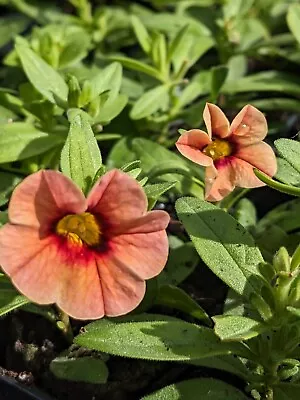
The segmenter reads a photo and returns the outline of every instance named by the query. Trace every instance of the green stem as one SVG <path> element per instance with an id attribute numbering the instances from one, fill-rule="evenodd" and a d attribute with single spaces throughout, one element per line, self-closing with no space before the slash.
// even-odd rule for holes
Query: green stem
<path id="1" fill-rule="evenodd" d="M 249 191 L 251 190 L 247 188 L 248 189 L 244 189 L 241 191 L 235 196 L 231 197 L 229 200 L 222 202 L 224 204 L 221 204 L 221 208 L 227 211 L 228 210 L 230 210 L 237 202 L 239 200 Z"/>
<path id="2" fill-rule="evenodd" d="M 69 343 L 72 343 L 74 337 L 71 325 L 69 316 L 63 311 L 57 307 L 59 316 L 59 321 L 57 322 L 57 326 L 62 332 Z"/>
<path id="3" fill-rule="evenodd" d="M 270 178 L 270 177 L 259 170 L 255 168 L 254 167 L 254 172 L 257 177 L 263 182 L 270 187 L 280 192 L 288 194 L 295 196 L 300 197 L 300 188 L 291 186 L 289 185 L 278 182 Z"/>

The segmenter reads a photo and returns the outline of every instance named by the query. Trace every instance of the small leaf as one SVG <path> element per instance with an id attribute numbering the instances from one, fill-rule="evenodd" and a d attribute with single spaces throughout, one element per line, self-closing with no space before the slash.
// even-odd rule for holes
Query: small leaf
<path id="1" fill-rule="evenodd" d="M 62 171 L 65 175 L 70 177 L 83 191 L 85 193 L 90 186 L 96 173 L 102 165 L 102 161 L 100 151 L 89 122 L 88 116 L 79 110 L 73 109 L 73 115 L 69 114 L 70 121 L 71 123 L 69 133 L 61 154 L 61 165 Z"/>
<path id="2" fill-rule="evenodd" d="M 104 320 L 100 320 L 85 327 L 86 332 L 80 335 L 75 338 L 75 343 L 88 348 L 116 355 L 141 359 L 168 361 L 177 361 L 197 359 L 210 356 L 222 354 L 229 354 L 230 350 L 227 346 L 219 341 L 211 329 L 198 326 L 180 320 L 176 321 L 170 320 L 162 321 L 130 322 L 115 323 Z"/>
<path id="3" fill-rule="evenodd" d="M 168 99 L 169 86 L 165 85 L 161 85 L 154 88 L 144 93 L 138 100 L 134 105 L 130 113 L 130 117 L 135 120 L 144 118 L 150 116 L 160 109 L 164 108 L 165 104 Z"/>
<path id="4" fill-rule="evenodd" d="M 113 60 L 119 62 L 126 68 L 145 73 L 145 74 L 153 77 L 159 80 L 163 80 L 162 76 L 158 70 L 152 67 L 147 64 L 132 58 L 119 56 L 114 56 L 109 58 Z"/>
<path id="5" fill-rule="evenodd" d="M 56 104 L 59 99 L 60 104 L 59 105 L 67 103 L 68 87 L 66 83 L 59 73 L 54 70 L 54 69 L 35 53 L 26 45 L 18 40 L 16 40 L 16 50 L 20 59 L 25 72 L 29 80 L 36 89 L 46 98 L 51 102 Z"/>
<path id="6" fill-rule="evenodd" d="M 144 190 L 148 199 L 148 209 L 151 210 L 154 206 L 155 205 L 157 200 L 165 193 L 175 186 L 177 182 L 176 181 L 174 182 L 169 182 L 153 184 L 149 184 L 144 187 Z"/>
<path id="7" fill-rule="evenodd" d="M 280 156 L 286 160 L 299 174 L 300 176 L 300 142 L 294 140 L 282 138 L 275 141 L 275 146 Z"/>
<path id="8" fill-rule="evenodd" d="M 222 400 L 226 399 L 235 400 L 246 400 L 249 398 L 236 388 L 220 380 L 209 378 L 200 378 L 196 379 L 188 380 L 169 385 L 147 396 L 142 398 L 142 400 L 160 400 L 164 399 L 169 400 L 195 400 L 195 395 L 197 399 Z"/>
<path id="9" fill-rule="evenodd" d="M 214 328 L 216 335 L 220 337 L 221 340 L 226 341 L 238 341 L 247 340 L 260 334 L 268 328 L 265 324 L 244 316 L 224 316 L 222 315 L 213 317 L 215 324 Z"/>
<path id="10" fill-rule="evenodd" d="M 91 99 L 93 99 L 102 93 L 106 91 L 110 91 L 110 95 L 115 99 L 118 94 L 121 86 L 122 80 L 122 66 L 119 62 L 114 62 L 102 70 L 90 80 L 91 92 Z"/>
<path id="11" fill-rule="evenodd" d="M 141 46 L 146 54 L 150 53 L 151 47 L 151 43 L 152 41 L 150 36 L 147 30 L 139 18 L 132 14 L 131 19 L 131 20 L 135 34 Z"/>
<path id="12" fill-rule="evenodd" d="M 261 282 L 258 270 L 258 264 L 263 261 L 260 251 L 256 246 L 253 238 L 236 220 L 227 213 L 211 204 L 194 198 L 180 198 L 176 203 L 176 210 L 179 217 L 193 242 L 198 253 L 206 264 L 217 276 L 238 293 L 247 297 L 252 293 L 259 291 Z"/>
<path id="13" fill-rule="evenodd" d="M 99 114 L 94 118 L 93 123 L 99 123 L 105 125 L 107 124 L 122 112 L 122 111 L 125 107 L 128 101 L 128 97 L 125 95 L 121 94 L 114 98 L 109 98 L 105 103 L 100 109 Z"/>
<path id="14" fill-rule="evenodd" d="M 257 221 L 256 209 L 254 205 L 249 199 L 245 198 L 242 198 L 238 203 L 235 210 L 234 215 L 237 220 L 244 228 L 248 229 L 255 226 Z"/>
<path id="15" fill-rule="evenodd" d="M 184 46 L 185 41 L 185 37 L 187 33 L 188 29 L 188 25 L 186 25 L 180 29 L 172 41 L 171 41 L 168 52 L 168 62 L 173 61 L 174 53 L 175 55 L 178 51 L 180 52 L 179 48 L 180 46 Z"/>
<path id="16" fill-rule="evenodd" d="M 159 291 L 155 300 L 155 304 L 166 306 L 179 310 L 186 313 L 195 318 L 205 322 L 206 324 L 211 325 L 211 322 L 209 317 L 199 304 L 192 299 L 185 291 L 175 286 L 169 285 L 164 285 L 159 288 Z"/>
<path id="17" fill-rule="evenodd" d="M 216 101 L 219 94 L 226 80 L 228 73 L 228 67 L 220 65 L 220 66 L 213 67 L 211 70 L 212 73 L 211 78 L 211 95 L 212 101 Z"/>
<path id="18" fill-rule="evenodd" d="M 50 365 L 50 370 L 57 378 L 62 379 L 79 382 L 84 382 L 92 384 L 103 384 L 107 382 L 108 374 L 108 370 L 106 365 L 103 360 L 91 357 L 71 358 L 61 356 L 55 358 Z"/>

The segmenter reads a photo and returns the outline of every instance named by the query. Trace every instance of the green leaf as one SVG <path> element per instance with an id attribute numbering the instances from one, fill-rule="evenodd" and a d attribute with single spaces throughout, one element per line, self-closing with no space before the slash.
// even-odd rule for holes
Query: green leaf
<path id="1" fill-rule="evenodd" d="M 222 315 L 213 317 L 215 324 L 214 330 L 217 336 L 219 336 L 222 341 L 238 341 L 247 340 L 253 337 L 257 336 L 267 329 L 268 327 L 260 322 L 247 317 L 241 316 L 225 316 Z"/>
<path id="2" fill-rule="evenodd" d="M 211 70 L 212 75 L 211 76 L 211 95 L 212 101 L 216 101 L 217 97 L 221 90 L 226 80 L 228 73 L 228 67 L 221 65 L 219 66 L 213 67 Z"/>
<path id="3" fill-rule="evenodd" d="M 273 111 L 278 110 L 293 111 L 297 112 L 299 110 L 300 106 L 300 101 L 296 99 L 288 98 L 278 98 L 272 97 L 265 99 L 263 99 L 251 100 L 251 105 L 255 106 L 256 108 L 268 111 Z M 244 106 L 244 101 L 243 104 Z"/>
<path id="4" fill-rule="evenodd" d="M 203 55 L 215 45 L 214 41 L 211 37 L 205 36 L 199 37 L 191 34 L 187 34 L 182 38 L 181 45 L 176 48 L 173 53 L 173 59 L 174 73 L 176 74 L 183 68 L 184 72 L 193 66 L 199 59 Z"/>
<path id="5" fill-rule="evenodd" d="M 199 197 L 203 196 L 203 188 L 191 180 L 191 175 L 197 176 L 198 168 L 195 171 L 191 172 L 190 164 L 181 157 L 175 153 L 152 141 L 141 138 L 134 138 L 131 143 L 131 149 L 134 151 L 135 155 L 134 159 L 140 159 L 143 172 L 147 175 L 152 174 L 152 179 L 154 175 L 151 171 L 155 171 L 158 172 L 157 168 L 160 169 L 161 164 L 173 168 L 174 163 L 177 165 L 178 173 L 174 170 L 170 171 L 165 171 L 163 175 L 159 175 L 161 180 L 174 182 L 174 179 L 178 181 L 176 188 L 182 193 L 190 193 L 198 196 Z M 182 175 L 182 170 L 189 170 L 186 175 Z"/>
<path id="6" fill-rule="evenodd" d="M 128 101 L 128 97 L 126 95 L 120 94 L 115 98 L 111 98 L 111 97 L 105 102 L 104 106 L 100 108 L 99 114 L 94 118 L 93 123 L 99 123 L 104 125 L 107 124 L 122 112 L 122 111 L 125 107 Z"/>
<path id="7" fill-rule="evenodd" d="M 174 285 L 178 285 L 184 281 L 194 270 L 199 261 L 199 257 L 192 243 L 190 242 L 184 242 L 175 236 L 169 235 L 169 248 L 170 246 L 169 257 L 167 263 L 164 269 L 157 278 L 160 285 L 164 285 L 169 284 Z"/>
<path id="8" fill-rule="evenodd" d="M 85 327 L 86 332 L 80 335 L 75 338 L 75 343 L 82 346 L 99 351 L 121 356 L 143 359 L 167 361 L 179 361 L 197 359 L 210 356 L 222 354 L 229 354 L 230 351 L 226 345 L 220 342 L 211 329 L 198 326 L 182 321 L 176 321 L 172 320 L 160 321 L 130 322 L 114 323 L 101 320 Z"/>
<path id="9" fill-rule="evenodd" d="M 278 168 L 277 172 L 275 176 L 278 180 L 286 184 L 293 186 L 300 186 L 300 173 L 286 160 L 282 158 L 277 158 L 277 164 Z"/>
<path id="10" fill-rule="evenodd" d="M 134 105 L 130 113 L 130 117 L 135 120 L 144 118 L 150 116 L 160 109 L 164 108 L 166 103 L 168 99 L 169 86 L 165 85 L 161 85 L 154 88 L 144 93 L 137 101 Z"/>
<path id="11" fill-rule="evenodd" d="M 272 179 L 267 175 L 260 171 L 255 168 L 254 167 L 254 172 L 257 177 L 263 182 L 270 187 L 280 192 L 281 192 L 295 196 L 300 197 L 300 188 L 295 187 L 284 184 L 276 181 Z"/>
<path id="12" fill-rule="evenodd" d="M 91 357 L 71 358 L 61 356 L 55 358 L 50 365 L 50 370 L 57 378 L 62 379 L 79 382 L 84 382 L 92 384 L 103 384 L 107 382 L 108 374 L 108 370 L 106 365 L 103 360 Z"/>
<path id="13" fill-rule="evenodd" d="M 11 193 L 16 185 L 21 181 L 21 178 L 15 174 L 3 172 L 1 170 L 0 175 L 0 206 L 1 206 L 5 205 L 8 201 L 11 194 Z"/>
<path id="14" fill-rule="evenodd" d="M 237 80 L 233 81 L 229 81 L 225 83 L 222 89 L 222 93 L 226 93 L 230 94 L 248 92 L 277 92 L 285 94 L 289 94 L 299 96 L 300 94 L 300 86 L 299 81 L 297 77 L 289 73 L 284 73 L 276 71 L 263 71 L 255 74 L 249 75 Z"/>
<path id="15" fill-rule="evenodd" d="M 228 372 L 237 376 L 246 381 L 250 381 L 249 372 L 245 365 L 239 358 L 232 355 L 220 355 L 222 356 L 217 356 L 209 358 L 205 358 L 198 360 L 194 360 L 190 362 L 191 364 L 208 368 L 212 368 L 217 369 Z"/>
<path id="16" fill-rule="evenodd" d="M 159 198 L 165 193 L 175 186 L 177 182 L 173 182 L 169 182 L 153 184 L 149 184 L 144 187 L 144 190 L 148 199 L 148 210 L 151 210 L 154 206 Z"/>
<path id="17" fill-rule="evenodd" d="M 0 47 L 2 47 L 8 43 L 11 40 L 19 33 L 25 30 L 26 28 L 29 24 L 29 19 L 23 16 L 18 15 L 12 16 L 7 15 L 4 17 L 0 18 Z"/>
<path id="18" fill-rule="evenodd" d="M 151 47 L 151 43 L 152 41 L 150 36 L 147 30 L 139 18 L 132 14 L 131 19 L 131 23 L 132 23 L 135 34 L 141 46 L 146 54 L 150 53 Z"/>
<path id="19" fill-rule="evenodd" d="M 64 68 L 68 67 L 78 62 L 83 59 L 87 56 L 90 45 L 91 40 L 89 35 L 86 30 L 80 27 L 69 26 L 66 32 L 66 36 L 64 39 L 64 44 L 61 53 L 59 57 L 59 67 Z"/>
<path id="20" fill-rule="evenodd" d="M 8 277 L 3 274 L 0 274 L 0 318 L 12 311 L 22 307 L 30 302 L 26 297 L 19 294 L 13 286 L 11 282 Z"/>
<path id="21" fill-rule="evenodd" d="M 71 123 L 69 133 L 61 154 L 61 164 L 62 172 L 67 176 L 68 176 L 86 193 L 89 188 L 94 177 L 102 164 L 102 160 L 99 148 L 90 125 L 88 117 L 84 112 L 74 109 L 73 114 L 69 113 L 69 118 Z"/>
<path id="22" fill-rule="evenodd" d="M 197 252 L 209 268 L 230 287 L 238 293 L 247 297 L 254 292 L 258 292 L 260 288 L 260 279 L 258 269 L 258 264 L 263 261 L 260 251 L 256 246 L 253 238 L 236 220 L 227 213 L 211 204 L 194 198 L 180 198 L 176 203 L 176 210 L 179 218 L 182 222 L 196 248 Z"/>
<path id="23" fill-rule="evenodd" d="M 91 92 L 91 101 L 96 97 L 102 93 L 106 91 L 110 91 L 109 97 L 115 99 L 119 93 L 122 81 L 122 66 L 119 62 L 114 62 L 102 70 L 90 80 Z"/>
<path id="24" fill-rule="evenodd" d="M 35 53 L 26 45 L 18 40 L 16 40 L 16 45 L 15 47 L 25 72 L 29 80 L 36 89 L 46 98 L 53 103 L 59 102 L 60 105 L 67 103 L 68 87 L 66 83 L 59 73 L 54 70 L 54 69 Z"/>
<path id="25" fill-rule="evenodd" d="M 47 133 L 37 129 L 32 124 L 23 122 L 13 122 L 0 126 L 0 148 L 6 151 L 0 151 L 0 163 L 12 162 L 25 159 L 29 157 L 43 153 L 50 149 L 64 143 L 65 138 L 62 136 Z"/>
<path id="26" fill-rule="evenodd" d="M 159 288 L 158 294 L 155 300 L 155 304 L 161 305 L 176 309 L 186 313 L 193 317 L 202 321 L 211 326 L 211 322 L 209 317 L 199 304 L 195 301 L 183 290 L 175 286 L 169 285 L 164 285 Z"/>
<path id="27" fill-rule="evenodd" d="M 186 25 L 179 30 L 174 38 L 170 43 L 169 49 L 168 51 L 167 58 L 168 62 L 173 61 L 174 61 L 174 54 L 181 53 L 181 49 L 180 48 L 185 46 L 185 40 L 188 30 L 188 25 Z"/>
<path id="28" fill-rule="evenodd" d="M 287 139 L 281 138 L 283 139 L 279 139 L 274 142 L 276 148 L 280 156 L 286 160 L 299 174 L 300 176 L 300 142 L 295 140 Z"/>
<path id="29" fill-rule="evenodd" d="M 147 64 L 129 57 L 117 56 L 113 56 L 109 58 L 111 59 L 118 62 L 119 62 L 126 68 L 145 73 L 145 74 L 153 77 L 159 80 L 163 80 L 163 78 L 158 70 L 152 67 Z"/>
<path id="30" fill-rule="evenodd" d="M 220 380 L 209 378 L 200 378 L 198 379 L 187 380 L 167 386 L 147 396 L 142 398 L 142 400 L 160 400 L 164 399 L 169 400 L 195 400 L 195 394 L 198 399 L 221 400 L 227 399 L 234 400 L 246 400 L 249 398 L 236 388 Z"/>
<path id="31" fill-rule="evenodd" d="M 287 16 L 287 23 L 290 30 L 293 34 L 297 41 L 300 43 L 300 5 L 295 3 L 296 4 L 291 4 L 288 9 Z"/>
<path id="32" fill-rule="evenodd" d="M 256 209 L 254 205 L 249 199 L 245 198 L 242 198 L 238 203 L 235 210 L 234 215 L 234 216 L 237 220 L 244 228 L 248 229 L 255 226 L 257 222 L 257 220 Z"/>
<path id="33" fill-rule="evenodd" d="M 167 80 L 168 78 L 168 73 L 167 52 L 167 46 L 166 39 L 165 35 L 159 32 L 155 32 L 153 36 L 155 36 L 153 38 L 151 50 L 152 58 L 154 64 L 161 73 Z"/>

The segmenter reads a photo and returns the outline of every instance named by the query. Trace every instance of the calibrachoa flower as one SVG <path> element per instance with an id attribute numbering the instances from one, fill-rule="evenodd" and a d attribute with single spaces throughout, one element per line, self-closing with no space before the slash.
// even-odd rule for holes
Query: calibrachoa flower
<path id="1" fill-rule="evenodd" d="M 104 316 L 117 316 L 130 312 L 139 304 L 145 294 L 145 280 L 155 276 L 164 268 L 168 254 L 168 243 L 165 229 L 169 221 L 169 215 L 163 211 L 155 211 L 147 212 L 147 199 L 143 190 L 137 181 L 121 171 L 114 170 L 104 175 L 93 188 L 87 198 L 72 181 L 59 172 L 49 170 L 35 173 L 25 179 L 14 191 L 9 206 L 9 222 L 0 231 L 0 264 L 20 292 L 38 304 L 56 303 L 60 309 L 76 319 L 95 319 Z"/>
<path id="2" fill-rule="evenodd" d="M 255 176 L 253 170 L 254 166 L 271 177 L 275 174 L 277 168 L 275 155 L 272 149 L 269 145 L 262 141 L 265 137 L 267 133 L 267 123 L 263 114 L 257 109 L 251 105 L 247 105 L 239 112 L 230 125 L 228 120 L 220 108 L 207 102 L 203 114 L 204 121 L 207 129 L 207 133 L 198 129 L 193 129 L 182 134 L 176 144 L 178 150 L 186 157 L 194 162 L 206 167 L 205 184 L 205 198 L 209 201 L 219 201 L 229 194 L 236 186 L 246 188 L 252 188 L 266 185 Z"/>

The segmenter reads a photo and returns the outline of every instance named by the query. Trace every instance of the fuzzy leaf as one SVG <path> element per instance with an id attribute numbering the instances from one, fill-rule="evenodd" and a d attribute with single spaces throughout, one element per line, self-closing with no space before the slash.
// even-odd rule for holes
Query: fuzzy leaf
<path id="1" fill-rule="evenodd" d="M 194 198 L 180 198 L 176 203 L 176 210 L 179 218 L 182 222 L 196 248 L 197 252 L 210 269 L 221 279 L 239 294 L 247 296 L 254 292 L 259 292 L 261 283 L 257 265 L 264 260 L 259 250 L 256 246 L 253 238 L 236 220 L 227 213 L 211 204 Z"/>
<path id="2" fill-rule="evenodd" d="M 209 378 L 200 378 L 180 382 L 165 387 L 147 396 L 142 398 L 142 400 L 195 400 L 195 395 L 198 399 L 221 400 L 227 399 L 234 400 L 246 400 L 249 398 L 236 388 L 220 380 Z"/>
<path id="3" fill-rule="evenodd" d="M 106 320 L 93 323 L 85 327 L 86 332 L 80 335 L 75 338 L 75 343 L 82 346 L 99 351 L 121 356 L 143 359 L 167 361 L 177 361 L 197 359 L 222 354 L 230 354 L 229 348 L 219 340 L 211 329 L 198 326 L 182 321 L 163 320 L 159 321 L 131 322 L 114 323 Z"/>
<path id="4" fill-rule="evenodd" d="M 62 171 L 65 175 L 70 177 L 85 193 L 90 186 L 95 175 L 101 166 L 102 160 L 96 139 L 89 123 L 88 116 L 79 110 L 73 110 L 73 114 L 68 114 L 71 122 L 69 133 L 61 154 L 61 165 Z"/>
<path id="5" fill-rule="evenodd" d="M 221 340 L 226 341 L 238 341 L 247 340 L 253 337 L 257 336 L 265 330 L 268 327 L 257 321 L 247 317 L 241 316 L 224 316 L 222 315 L 213 317 L 215 324 L 214 328 L 216 335 L 220 337 Z"/>
<path id="6" fill-rule="evenodd" d="M 103 384 L 107 382 L 108 374 L 108 370 L 104 361 L 100 359 L 90 357 L 70 358 L 61 356 L 55 358 L 50 365 L 50 370 L 57 378 L 62 379 L 79 382 L 84 382 L 92 384 Z"/>
<path id="7" fill-rule="evenodd" d="M 183 290 L 175 286 L 169 285 L 164 285 L 159 288 L 159 291 L 155 300 L 155 304 L 161 305 L 173 308 L 182 311 L 199 320 L 204 321 L 205 324 L 211 325 L 210 319 L 206 313 L 199 304 L 195 301 Z"/>

